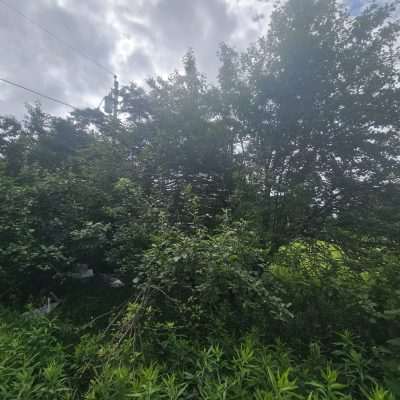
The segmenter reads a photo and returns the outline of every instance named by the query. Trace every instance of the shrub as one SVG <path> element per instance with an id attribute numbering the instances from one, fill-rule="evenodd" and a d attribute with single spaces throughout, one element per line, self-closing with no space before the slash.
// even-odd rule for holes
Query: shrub
<path id="1" fill-rule="evenodd" d="M 151 302 L 161 320 L 174 322 L 192 335 L 198 337 L 214 332 L 217 336 L 229 332 L 230 335 L 241 334 L 257 326 L 262 330 L 268 330 L 274 321 L 283 321 L 291 318 L 290 307 L 280 297 L 280 287 L 274 285 L 273 280 L 268 281 L 265 276 L 268 272 L 265 267 L 266 250 L 257 243 L 256 235 L 243 222 L 230 226 L 226 226 L 218 233 L 209 236 L 202 228 L 190 235 L 174 229 L 166 229 L 154 238 L 153 246 L 145 253 L 142 265 L 136 271 L 141 287 L 152 290 Z M 263 273 L 265 280 L 259 279 Z"/>

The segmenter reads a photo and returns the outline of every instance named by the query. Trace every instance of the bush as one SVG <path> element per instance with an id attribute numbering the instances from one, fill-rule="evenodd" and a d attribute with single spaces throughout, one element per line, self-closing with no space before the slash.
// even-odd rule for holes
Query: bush
<path id="1" fill-rule="evenodd" d="M 201 228 L 192 234 L 187 234 L 175 229 L 166 229 L 154 238 L 152 247 L 145 253 L 142 265 L 135 270 L 141 287 L 152 292 L 151 301 L 155 314 L 163 321 L 173 321 L 187 333 L 199 338 L 210 334 L 221 335 L 228 333 L 232 336 L 241 335 L 255 327 L 265 330 L 269 329 L 275 321 L 284 321 L 291 318 L 290 306 L 281 299 L 281 288 L 274 285 L 274 281 L 266 278 L 268 272 L 265 267 L 266 251 L 257 242 L 255 233 L 248 229 L 245 223 L 239 223 L 232 226 L 226 226 L 218 233 L 210 235 Z M 259 278 L 264 274 L 264 280 Z"/>
<path id="2" fill-rule="evenodd" d="M 307 343 L 312 338 L 318 338 L 323 341 L 332 341 L 332 337 L 336 332 L 349 329 L 362 336 L 366 340 L 372 340 L 378 329 L 378 304 L 373 293 L 374 284 L 371 272 L 363 270 L 353 270 L 348 259 L 339 247 L 320 241 L 295 241 L 289 245 L 282 247 L 269 263 L 269 268 L 273 276 L 285 289 L 285 301 L 291 301 L 294 318 L 282 327 L 285 337 L 295 336 L 299 342 Z"/>

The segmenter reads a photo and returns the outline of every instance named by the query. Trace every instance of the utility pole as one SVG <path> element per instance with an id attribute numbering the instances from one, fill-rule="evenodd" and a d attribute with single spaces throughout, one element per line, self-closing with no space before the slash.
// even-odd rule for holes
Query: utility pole
<path id="1" fill-rule="evenodd" d="M 117 75 L 114 75 L 114 80 L 113 99 L 113 114 L 114 118 L 117 118 L 118 114 L 118 108 L 119 90 L 119 84 Z"/>
<path id="2" fill-rule="evenodd" d="M 117 119 L 118 115 L 118 111 L 119 91 L 119 84 L 117 75 L 114 75 L 114 86 L 111 90 L 109 94 L 103 99 L 104 103 L 104 109 L 105 113 L 110 114 L 112 114 L 115 119 Z"/>

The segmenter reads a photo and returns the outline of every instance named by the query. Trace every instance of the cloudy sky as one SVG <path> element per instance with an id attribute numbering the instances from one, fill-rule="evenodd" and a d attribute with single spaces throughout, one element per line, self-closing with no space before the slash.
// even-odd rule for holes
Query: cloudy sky
<path id="1" fill-rule="evenodd" d="M 266 32 L 269 16 L 272 9 L 272 1 L 264 0 L 0 0 L 0 77 L 16 82 L 79 107 L 97 106 L 112 84 L 112 75 L 70 50 L 6 6 L 4 3 L 20 11 L 36 22 L 118 75 L 122 84 L 132 81 L 143 82 L 146 78 L 156 75 L 165 75 L 180 67 L 182 56 L 189 47 L 195 50 L 200 70 L 211 79 L 215 79 L 218 66 L 217 52 L 219 43 L 226 42 L 241 50 Z M 0 114 L 13 114 L 21 117 L 24 112 L 24 103 L 34 101 L 36 96 L 0 82 Z M 46 112 L 64 114 L 70 110 L 46 100 L 41 101 Z"/>
<path id="2" fill-rule="evenodd" d="M 271 3 L 257 0 L 3 0 L 9 5 L 19 10 L 30 18 L 97 61 L 108 69 L 117 73 L 122 84 L 131 81 L 142 81 L 148 77 L 156 75 L 166 75 L 179 67 L 183 55 L 190 46 L 195 50 L 200 69 L 211 79 L 215 78 L 218 65 L 216 54 L 220 42 L 227 42 L 241 48 L 253 41 L 266 30 Z M 0 0 L 0 46 L 1 50 L 0 67 L 0 77 L 13 81 L 80 107 L 97 106 L 112 84 L 112 76 L 83 57 L 64 46 L 6 6 Z M 21 116 L 24 111 L 24 103 L 34 101 L 36 96 L 0 82 L 0 114 L 12 113 Z M 41 100 L 46 111 L 59 113 L 68 112 L 66 108 L 45 100 Z M 266 15 L 263 21 L 259 15 Z"/>

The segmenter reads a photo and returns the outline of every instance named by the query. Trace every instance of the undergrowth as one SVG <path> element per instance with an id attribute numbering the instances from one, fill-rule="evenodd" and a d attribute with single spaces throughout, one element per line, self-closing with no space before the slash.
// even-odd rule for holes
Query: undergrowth
<path id="1" fill-rule="evenodd" d="M 29 315 L 19 315 L 1 309 L 0 344 L 0 395 L 3 400 L 70 399 L 103 400 L 144 399 L 325 399 L 348 399 L 395 400 L 396 385 L 390 379 L 392 372 L 389 361 L 395 357 L 387 349 L 362 346 L 357 338 L 347 331 L 339 334 L 329 351 L 317 342 L 311 342 L 307 351 L 301 354 L 279 339 L 272 345 L 263 345 L 255 334 L 246 336 L 235 346 L 228 346 L 224 343 L 196 343 L 183 336 L 176 334 L 173 324 L 155 325 L 150 323 L 144 329 L 139 342 L 137 335 L 121 336 L 122 327 L 133 316 L 127 310 L 124 318 L 107 334 L 81 331 L 57 320 Z M 146 332 L 153 332 L 151 340 L 146 340 Z"/>

